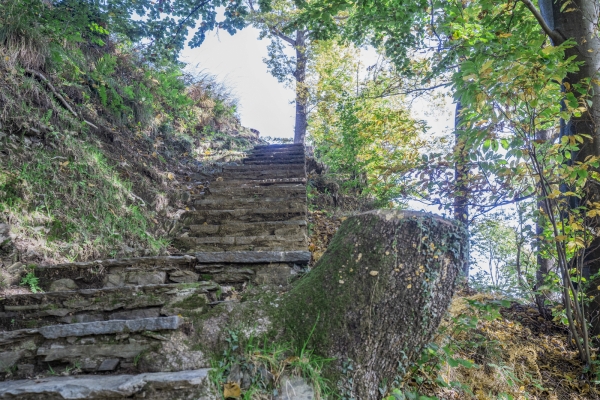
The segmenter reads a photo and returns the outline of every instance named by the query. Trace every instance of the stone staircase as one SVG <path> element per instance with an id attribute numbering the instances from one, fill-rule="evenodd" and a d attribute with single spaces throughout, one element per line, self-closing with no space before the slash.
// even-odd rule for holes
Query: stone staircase
<path id="1" fill-rule="evenodd" d="M 36 267 L 34 271 L 43 292 L 7 296 L 0 300 L 0 373 L 0 399 L 111 399 L 115 398 L 176 399 L 211 399 L 210 383 L 207 378 L 210 356 L 204 343 L 211 340 L 211 327 L 207 320 L 224 301 L 223 293 L 249 284 L 285 287 L 291 278 L 308 263 L 306 183 L 304 148 L 300 145 L 256 146 L 242 165 L 226 166 L 202 193 L 190 198 L 187 212 L 183 214 L 173 230 L 176 234 L 173 244 L 182 253 L 164 256 L 98 261 Z"/>

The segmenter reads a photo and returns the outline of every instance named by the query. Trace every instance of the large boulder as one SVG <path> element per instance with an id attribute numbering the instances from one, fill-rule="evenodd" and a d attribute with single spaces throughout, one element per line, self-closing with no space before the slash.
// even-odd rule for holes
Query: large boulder
<path id="1" fill-rule="evenodd" d="M 419 355 L 424 345 L 430 341 L 450 303 L 460 271 L 465 260 L 466 235 L 460 227 L 451 221 L 430 214 L 389 210 L 377 210 L 349 218 L 342 224 L 325 253 L 311 272 L 296 284 L 280 304 L 278 313 L 287 332 L 301 346 L 312 348 L 321 355 L 336 358 L 328 373 L 329 377 L 343 392 L 344 397 L 364 400 L 382 397 L 379 389 L 402 377 L 405 370 Z"/>

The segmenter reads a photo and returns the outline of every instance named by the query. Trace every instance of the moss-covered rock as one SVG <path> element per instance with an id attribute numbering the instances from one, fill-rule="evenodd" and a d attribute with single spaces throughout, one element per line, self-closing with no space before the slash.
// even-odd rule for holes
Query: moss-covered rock
<path id="1" fill-rule="evenodd" d="M 350 218 L 343 223 L 326 252 L 311 272 L 296 284 L 281 303 L 278 313 L 287 332 L 299 345 L 307 344 L 322 355 L 333 357 L 337 360 L 329 373 L 331 378 L 342 383 L 352 397 L 362 399 L 374 399 L 380 396 L 379 387 L 403 375 L 404 369 L 417 358 L 423 346 L 430 340 L 449 304 L 465 257 L 466 235 L 457 225 L 443 218 L 423 213 L 380 210 L 366 213 Z M 342 363 L 353 365 L 352 381 L 345 380 L 341 367 Z"/>

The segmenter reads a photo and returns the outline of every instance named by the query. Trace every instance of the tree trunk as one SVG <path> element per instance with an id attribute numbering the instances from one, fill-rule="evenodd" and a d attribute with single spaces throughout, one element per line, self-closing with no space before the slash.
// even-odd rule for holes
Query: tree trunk
<path id="1" fill-rule="evenodd" d="M 568 136 L 578 134 L 585 134 L 590 135 L 591 139 L 586 139 L 578 152 L 572 155 L 572 161 L 577 162 L 584 162 L 588 156 L 600 156 L 600 89 L 597 76 L 600 69 L 600 40 L 597 33 L 600 5 L 599 0 L 539 0 L 540 10 L 548 26 L 564 40 L 573 39 L 577 44 L 566 52 L 565 57 L 575 56 L 577 61 L 583 62 L 578 71 L 568 74 L 565 80 L 565 91 L 572 91 L 577 98 L 582 97 L 573 87 L 591 80 L 590 90 L 592 103 L 588 112 L 584 112 L 580 117 L 574 117 L 561 128 L 561 136 Z M 600 297 L 597 288 L 600 284 L 600 279 L 590 282 L 588 295 L 595 296 L 589 308 L 589 319 L 592 323 L 592 335 L 600 334 Z M 589 276 L 600 272 L 600 238 L 596 238 L 586 252 L 584 269 L 589 271 Z M 600 201 L 600 193 L 597 186 L 592 183 L 588 183 L 584 199 L 580 200 L 575 198 L 571 199 L 572 206 Z M 599 221 L 593 221 L 597 227 Z"/>
<path id="2" fill-rule="evenodd" d="M 296 33 L 295 47 L 296 55 L 296 68 L 294 75 L 296 82 L 296 97 L 295 101 L 296 105 L 295 129 L 294 136 L 294 143 L 304 143 L 307 127 L 307 119 L 308 93 L 305 82 L 306 78 L 307 59 L 306 48 L 306 31 L 298 30 Z"/>
<path id="3" fill-rule="evenodd" d="M 536 247 L 537 259 L 536 282 L 534 287 L 536 304 L 541 316 L 546 319 L 551 319 L 551 314 L 545 304 L 545 300 L 548 294 L 548 291 L 542 289 L 545 284 L 546 279 L 552 267 L 552 259 L 548 258 L 544 258 L 541 256 L 542 246 L 544 242 L 543 235 L 546 219 L 543 217 L 542 212 L 547 214 L 544 199 L 539 199 L 537 203 L 538 210 L 540 213 L 536 220 Z M 544 142 L 548 140 L 548 131 L 543 130 L 536 133 L 536 139 Z M 541 189 L 537 191 L 541 193 Z"/>
<path id="4" fill-rule="evenodd" d="M 468 233 L 469 217 L 468 199 L 469 189 L 468 174 L 469 170 L 468 165 L 469 160 L 464 137 L 460 128 L 460 114 L 462 107 L 460 101 L 456 104 L 455 119 L 455 133 L 454 156 L 455 175 L 454 198 L 454 218 L 458 221 L 463 224 Z M 463 274 L 466 280 L 469 275 L 469 257 L 467 256 L 466 261 L 463 266 Z"/>
<path id="5" fill-rule="evenodd" d="M 307 346 L 322 355 L 336 359 L 325 373 L 332 383 L 340 382 L 343 397 L 365 400 L 381 398 L 380 388 L 390 388 L 395 378 L 403 376 L 409 366 L 419 357 L 424 345 L 430 341 L 447 309 L 453 294 L 456 280 L 463 268 L 467 238 L 461 225 L 430 214 L 389 210 L 378 210 L 348 218 L 339 229 L 325 253 L 312 271 L 295 285 L 278 306 L 281 319 L 275 325 L 281 325 L 301 348 Z"/>

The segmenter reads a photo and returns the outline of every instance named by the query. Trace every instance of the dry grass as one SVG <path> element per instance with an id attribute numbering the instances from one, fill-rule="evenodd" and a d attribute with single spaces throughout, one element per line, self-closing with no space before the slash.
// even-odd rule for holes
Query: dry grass
<path id="1" fill-rule="evenodd" d="M 483 318 L 485 313 L 470 306 L 468 301 L 473 300 L 484 304 L 497 299 L 487 294 L 477 294 L 469 296 L 456 296 L 451 305 L 449 315 L 444 324 L 450 334 L 440 334 L 435 341 L 441 346 L 453 342 L 460 349 L 453 357 L 474 361 L 476 367 L 468 368 L 461 366 L 453 368 L 442 362 L 438 377 L 452 387 L 443 387 L 432 383 L 436 376 L 428 375 L 423 368 L 411 376 L 407 386 L 442 399 L 474 399 L 481 400 L 512 399 L 523 400 L 527 399 L 570 400 L 600 399 L 599 388 L 584 377 L 582 365 L 575 349 L 568 347 L 568 336 L 566 330 L 552 322 L 543 320 L 535 308 L 512 303 L 511 308 L 500 308 L 501 318 L 490 320 Z M 466 330 L 456 329 L 460 318 L 478 317 L 476 329 Z M 421 377 L 425 379 L 425 383 L 417 384 Z"/>

